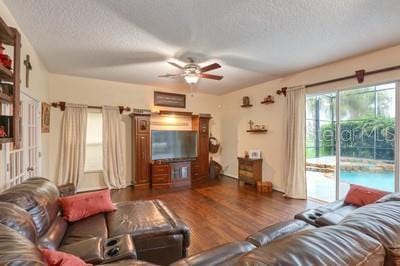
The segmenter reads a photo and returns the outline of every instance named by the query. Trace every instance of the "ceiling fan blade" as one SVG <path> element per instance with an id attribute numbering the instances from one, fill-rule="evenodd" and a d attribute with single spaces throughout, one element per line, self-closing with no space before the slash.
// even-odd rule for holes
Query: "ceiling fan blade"
<path id="1" fill-rule="evenodd" d="M 164 75 L 160 75 L 157 77 L 167 77 L 165 78 L 173 77 L 177 77 L 182 75 L 180 74 L 166 74 Z"/>
<path id="2" fill-rule="evenodd" d="M 203 67 L 200 69 L 202 73 L 207 72 L 212 70 L 217 69 L 221 67 L 218 63 L 213 63 L 213 64 Z"/>
<path id="3" fill-rule="evenodd" d="M 210 79 L 219 80 L 223 79 L 223 76 L 208 74 L 201 74 L 201 77 L 204 78 Z"/>
<path id="4" fill-rule="evenodd" d="M 169 64 L 180 69 L 183 69 L 183 67 L 173 62 L 168 62 Z"/>

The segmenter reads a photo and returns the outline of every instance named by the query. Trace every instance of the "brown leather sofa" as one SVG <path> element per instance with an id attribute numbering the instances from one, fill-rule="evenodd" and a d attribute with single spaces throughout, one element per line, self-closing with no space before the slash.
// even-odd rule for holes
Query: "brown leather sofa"
<path id="1" fill-rule="evenodd" d="M 25 265 L 47 265 L 37 245 L 14 229 L 0 223 L 0 265 L 16 266 Z M 106 264 L 108 266 L 118 265 L 133 266 L 150 266 L 154 264 L 133 259 L 124 259 L 119 261 Z M 30 229 L 35 230 L 35 228 L 33 227 Z"/>
<path id="2" fill-rule="evenodd" d="M 95 215 L 79 221 L 71 223 L 66 222 L 60 215 L 60 208 L 58 202 L 59 192 L 56 186 L 46 179 L 42 178 L 30 178 L 24 182 L 7 190 L 0 194 L 0 223 L 20 233 L 20 235 L 40 247 L 45 247 L 71 253 L 80 257 L 89 263 L 97 264 L 135 258 L 153 263 L 165 265 L 182 258 L 186 256 L 190 241 L 190 235 L 189 230 L 185 223 L 166 207 L 163 202 L 157 200 L 122 202 L 116 204 L 117 210 L 113 212 Z M 0 238 L 4 236 L 0 231 Z"/>
<path id="3" fill-rule="evenodd" d="M 393 193 L 384 197 L 375 203 L 359 208 L 354 209 L 346 216 L 338 221 L 337 225 L 315 227 L 303 221 L 297 219 L 272 225 L 250 236 L 244 241 L 229 243 L 177 261 L 173 265 L 177 266 L 252 265 L 372 265 L 400 265 L 400 193 Z"/>

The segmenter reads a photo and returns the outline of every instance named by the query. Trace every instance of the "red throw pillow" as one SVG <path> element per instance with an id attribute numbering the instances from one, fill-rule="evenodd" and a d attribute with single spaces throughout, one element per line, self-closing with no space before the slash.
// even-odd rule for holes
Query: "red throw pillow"
<path id="1" fill-rule="evenodd" d="M 107 190 L 103 190 L 92 192 L 82 193 L 70 196 L 63 197 L 59 200 L 63 211 L 63 215 L 64 219 L 70 222 L 74 222 L 93 215 L 100 213 L 106 212 L 110 212 L 116 210 L 116 209 L 111 200 L 110 189 L 105 189 Z"/>
<path id="2" fill-rule="evenodd" d="M 379 190 L 365 187 L 357 185 L 351 184 L 350 189 L 347 194 L 344 200 L 345 203 L 350 204 L 357 206 L 363 206 L 369 204 L 375 203 L 377 200 L 386 195 L 390 193 L 388 192 Z"/>
<path id="3" fill-rule="evenodd" d="M 83 266 L 90 265 L 92 264 L 87 264 L 82 260 L 78 257 L 71 254 L 66 253 L 58 251 L 45 249 L 41 249 L 41 251 L 42 255 L 49 266 Z"/>

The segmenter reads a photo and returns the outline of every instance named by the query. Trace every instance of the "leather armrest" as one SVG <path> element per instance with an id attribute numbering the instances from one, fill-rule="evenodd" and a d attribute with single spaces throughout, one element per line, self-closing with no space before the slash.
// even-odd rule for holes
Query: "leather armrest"
<path id="1" fill-rule="evenodd" d="M 127 259 L 125 260 L 121 260 L 114 262 L 103 264 L 99 265 L 116 266 L 158 266 L 149 262 L 141 261 L 133 259 Z"/>
<path id="2" fill-rule="evenodd" d="M 171 264 L 171 266 L 214 266 L 223 264 L 233 260 L 234 258 L 238 258 L 256 248 L 254 245 L 246 241 L 235 241 L 237 242 L 228 243 L 220 246 L 200 253 L 180 260 L 176 262 Z"/>
<path id="3" fill-rule="evenodd" d="M 330 212 L 332 213 L 327 213 L 323 215 L 316 220 L 316 224 L 317 223 L 321 226 L 325 226 L 334 225 L 338 224 L 344 217 L 334 212 Z"/>
<path id="4" fill-rule="evenodd" d="M 72 183 L 68 183 L 68 184 L 57 186 L 57 187 L 59 191 L 60 197 L 68 196 L 76 194 L 76 188 L 74 184 Z"/>
<path id="5" fill-rule="evenodd" d="M 104 244 L 104 259 L 103 263 L 115 262 L 116 261 L 130 259 L 137 259 L 136 249 L 133 241 L 131 236 L 127 234 L 107 239 Z"/>
<path id="6" fill-rule="evenodd" d="M 346 205 L 343 200 L 337 200 L 339 201 L 332 202 L 314 209 L 308 209 L 297 214 L 293 217 L 296 219 L 304 221 L 307 223 L 317 227 L 322 226 L 322 224 L 317 223 L 316 220 L 320 217 L 327 213 L 334 211 L 341 208 L 345 207 Z"/>
<path id="7" fill-rule="evenodd" d="M 330 210 L 333 211 L 343 207 L 347 205 L 344 201 L 345 200 L 338 200 L 327 204 L 323 206 L 321 206 L 321 208 L 325 208 Z"/>
<path id="8" fill-rule="evenodd" d="M 308 209 L 310 210 L 306 210 L 295 215 L 294 218 L 298 220 L 301 220 L 313 226 L 317 227 L 321 226 L 315 222 L 320 217 L 325 213 L 330 212 L 330 210 L 326 209 Z"/>
<path id="9" fill-rule="evenodd" d="M 357 206 L 351 205 L 343 205 L 342 207 L 335 210 L 331 212 L 326 213 L 316 219 L 316 223 L 321 226 L 326 226 L 339 224 L 344 218 L 358 208 Z"/>
<path id="10" fill-rule="evenodd" d="M 270 242 L 274 240 L 296 232 L 301 231 L 308 229 L 314 228 L 314 226 L 308 224 L 303 221 L 299 220 L 291 220 L 289 221 L 281 222 L 267 227 L 254 234 L 247 237 L 246 241 L 247 241 L 258 247 L 264 246 Z"/>
<path id="11" fill-rule="evenodd" d="M 61 216 L 57 216 L 55 220 L 52 223 L 50 227 L 44 235 L 40 237 L 40 238 L 37 243 L 40 247 L 42 247 L 53 250 L 57 250 L 64 236 L 68 226 L 68 222 L 64 220 Z"/>
<path id="12" fill-rule="evenodd" d="M 104 258 L 103 252 L 103 248 L 104 242 L 102 238 L 94 237 L 89 239 L 66 245 L 61 246 L 58 251 L 60 251 L 72 254 L 79 257 L 87 263 L 96 264 L 103 262 Z"/>

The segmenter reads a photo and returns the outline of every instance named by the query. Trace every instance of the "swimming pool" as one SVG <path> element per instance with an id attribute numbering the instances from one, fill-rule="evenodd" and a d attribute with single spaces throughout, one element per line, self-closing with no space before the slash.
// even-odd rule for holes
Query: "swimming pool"
<path id="1" fill-rule="evenodd" d="M 394 191 L 394 172 L 375 172 L 377 173 L 369 172 L 343 171 L 341 171 L 340 177 L 342 182 L 361 185 L 386 191 L 390 191 L 390 192 Z"/>

